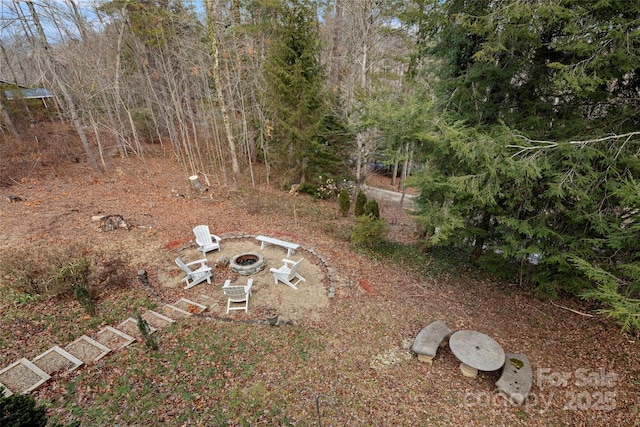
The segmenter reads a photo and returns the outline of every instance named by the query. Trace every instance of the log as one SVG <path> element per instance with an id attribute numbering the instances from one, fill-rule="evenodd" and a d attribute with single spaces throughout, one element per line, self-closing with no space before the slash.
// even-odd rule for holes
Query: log
<path id="1" fill-rule="evenodd" d="M 92 221 L 103 221 L 100 227 L 101 231 L 112 231 L 119 228 L 128 229 L 130 228 L 129 224 L 127 223 L 121 215 L 108 214 L 106 215 L 96 215 L 91 217 Z"/>

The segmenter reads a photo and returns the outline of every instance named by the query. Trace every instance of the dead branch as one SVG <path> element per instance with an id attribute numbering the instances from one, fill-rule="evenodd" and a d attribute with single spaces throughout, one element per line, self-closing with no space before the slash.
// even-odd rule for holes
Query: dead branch
<path id="1" fill-rule="evenodd" d="M 593 317 L 593 315 L 575 310 L 561 305 L 557 304 L 552 301 L 551 300 L 551 304 L 555 306 L 569 311 L 582 316 L 589 317 Z"/>
<path id="2" fill-rule="evenodd" d="M 507 145 L 508 148 L 514 148 L 520 150 L 511 156 L 513 157 L 518 156 L 524 152 L 529 151 L 540 150 L 548 148 L 553 148 L 559 145 L 564 144 L 581 146 L 596 143 L 617 139 L 625 138 L 627 141 L 634 136 L 640 135 L 640 131 L 635 131 L 620 135 L 611 135 L 604 137 L 580 141 L 575 140 L 561 143 L 552 141 L 540 140 L 534 140 L 518 134 L 517 137 L 531 144 L 541 144 L 539 145 L 526 146 L 513 144 L 511 145 Z"/>

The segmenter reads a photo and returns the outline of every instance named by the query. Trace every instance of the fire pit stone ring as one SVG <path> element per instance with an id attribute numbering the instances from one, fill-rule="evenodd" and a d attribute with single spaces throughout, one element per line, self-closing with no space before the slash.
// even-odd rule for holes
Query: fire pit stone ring
<path id="1" fill-rule="evenodd" d="M 241 253 L 234 256 L 229 263 L 229 268 L 233 271 L 240 275 L 246 276 L 258 273 L 259 272 L 264 269 L 266 263 L 263 256 L 257 253 L 250 252 L 248 253 Z"/>

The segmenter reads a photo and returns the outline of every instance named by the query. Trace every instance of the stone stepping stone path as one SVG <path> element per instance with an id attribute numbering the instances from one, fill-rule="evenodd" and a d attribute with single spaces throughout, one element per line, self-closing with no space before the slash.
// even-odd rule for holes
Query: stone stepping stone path
<path id="1" fill-rule="evenodd" d="M 26 358 L 22 358 L 0 371 L 0 383 L 5 387 L 5 396 L 7 397 L 15 393 L 19 393 L 26 394 L 35 389 L 45 382 L 50 379 L 50 375 L 39 368 Z M 10 393 L 8 395 L 6 390 Z"/>
<path id="2" fill-rule="evenodd" d="M 110 326 L 107 326 L 97 333 L 96 341 L 108 348 L 116 350 L 126 347 L 137 340 L 135 338 L 117 329 Z"/>
<path id="3" fill-rule="evenodd" d="M 170 325 L 176 321 L 152 310 L 149 310 L 144 313 L 141 316 L 148 324 L 151 327 L 156 329 L 161 329 Z"/>
<path id="4" fill-rule="evenodd" d="M 206 310 L 209 307 L 205 304 L 203 304 L 183 298 L 182 298 L 172 305 L 176 307 L 191 314 L 199 314 Z"/>
<path id="5" fill-rule="evenodd" d="M 65 350 L 58 346 L 55 346 L 41 354 L 34 359 L 33 358 L 33 363 L 48 374 L 52 375 L 59 372 L 71 372 L 84 364 L 84 362 Z"/>
<path id="6" fill-rule="evenodd" d="M 91 363 L 97 361 L 111 352 L 111 349 L 94 340 L 86 335 L 82 335 L 74 341 L 66 346 L 64 349 L 85 363 Z"/>
<path id="7" fill-rule="evenodd" d="M 138 341 L 143 341 L 144 339 L 141 334 L 138 327 L 138 323 L 136 319 L 131 316 L 124 321 L 116 327 L 118 330 L 122 331 L 126 334 L 133 337 Z M 150 325 L 149 326 L 149 331 L 152 335 L 154 333 L 158 330 Z"/>
<path id="8" fill-rule="evenodd" d="M 25 358 L 20 359 L 0 371 L 0 385 L 3 389 L 4 396 L 8 397 L 14 394 L 26 394 L 36 389 L 50 379 L 52 375 L 64 372 L 71 372 L 85 364 L 94 363 L 112 352 L 123 348 L 138 340 L 143 340 L 135 318 L 130 317 L 115 327 L 107 326 L 96 333 L 95 339 L 84 334 L 63 348 L 57 345 L 37 356 L 31 361 Z M 182 298 L 172 304 L 165 304 L 157 309 L 159 311 L 148 310 L 140 316 L 148 323 L 151 333 L 175 323 L 177 319 L 187 318 L 195 314 L 199 314 L 212 307 L 216 306 L 217 302 L 208 295 L 200 295 L 191 300 Z"/>

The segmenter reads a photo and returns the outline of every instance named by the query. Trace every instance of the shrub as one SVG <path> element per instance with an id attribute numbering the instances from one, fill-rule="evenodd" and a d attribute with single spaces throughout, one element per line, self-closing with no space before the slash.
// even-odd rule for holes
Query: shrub
<path id="1" fill-rule="evenodd" d="M 84 309 L 90 316 L 95 316 L 95 312 L 96 306 L 93 297 L 88 289 L 85 285 L 79 284 L 74 288 L 74 294 L 76 299 Z"/>
<path id="2" fill-rule="evenodd" d="M 310 183 L 306 182 L 305 183 L 301 183 L 298 188 L 298 192 L 302 194 L 306 194 L 314 196 L 317 196 L 318 192 L 318 187 Z"/>
<path id="3" fill-rule="evenodd" d="M 354 227 L 351 234 L 351 240 L 354 244 L 364 246 L 371 248 L 384 241 L 387 231 L 387 225 L 384 219 L 375 218 L 371 215 L 362 215 L 357 218 L 357 223 Z"/>
<path id="4" fill-rule="evenodd" d="M 119 253 L 115 256 L 102 252 L 91 251 L 82 245 L 56 246 L 36 246 L 0 251 L 0 280 L 19 292 L 23 293 L 53 297 L 65 294 L 72 295 L 75 291 L 77 284 L 82 284 L 95 295 L 100 289 L 129 285 L 135 278 L 132 271 Z"/>
<path id="5" fill-rule="evenodd" d="M 333 199 L 339 194 L 338 187 L 335 181 L 331 178 L 327 178 L 324 182 L 319 185 L 318 188 L 317 197 L 321 199 Z"/>
<path id="6" fill-rule="evenodd" d="M 350 198 L 349 191 L 345 188 L 343 188 L 340 192 L 338 197 L 340 212 L 343 217 L 345 217 L 348 215 L 350 207 Z"/>
<path id="7" fill-rule="evenodd" d="M 154 335 L 153 335 L 151 330 L 147 322 L 142 317 L 140 313 L 136 313 L 137 321 L 137 325 L 140 332 L 144 340 L 147 347 L 153 350 L 158 350 L 158 345 Z"/>
<path id="8" fill-rule="evenodd" d="M 368 215 L 372 216 L 377 219 L 381 218 L 380 217 L 379 206 L 376 200 L 374 199 L 370 199 L 366 203 L 365 202 L 363 215 Z"/>
<path id="9" fill-rule="evenodd" d="M 82 286 L 86 287 L 89 281 L 90 267 L 90 262 L 86 257 L 82 256 L 74 261 L 67 263 L 60 268 L 55 276 L 55 280 L 63 287 L 74 288 L 78 286 Z"/>
<path id="10" fill-rule="evenodd" d="M 0 255 L 0 279 L 17 291 L 37 295 L 57 295 L 73 289 L 60 289 L 56 277 L 61 267 L 73 260 L 73 254 L 77 252 L 75 247 L 57 247 L 47 246 L 24 247 L 17 249 L 5 250 Z"/>
<path id="11" fill-rule="evenodd" d="M 359 190 L 356 197 L 354 208 L 354 214 L 357 218 L 358 217 L 364 214 L 364 207 L 367 201 L 367 198 L 365 194 L 362 190 Z"/>
<path id="12" fill-rule="evenodd" d="M 60 268 L 55 278 L 61 289 L 73 289 L 74 293 L 76 299 L 89 315 L 95 316 L 95 303 L 89 290 L 90 262 L 86 257 L 82 256 L 74 261 L 68 263 Z"/>
<path id="13" fill-rule="evenodd" d="M 4 397 L 0 386 L 0 426 L 23 427 L 44 427 L 47 423 L 46 409 L 44 405 L 37 406 L 34 398 L 30 396 L 20 395 L 13 395 L 8 398 Z"/>

